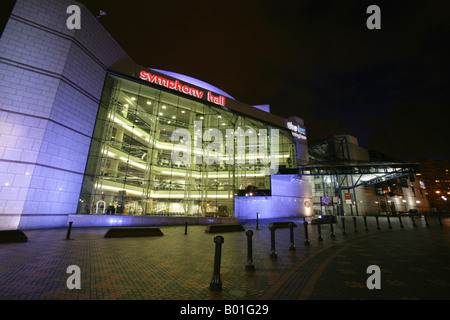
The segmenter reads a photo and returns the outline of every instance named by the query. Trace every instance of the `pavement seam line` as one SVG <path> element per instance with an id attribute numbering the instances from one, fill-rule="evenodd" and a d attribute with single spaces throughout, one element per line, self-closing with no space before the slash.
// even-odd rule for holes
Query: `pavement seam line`
<path id="1" fill-rule="evenodd" d="M 279 280 L 267 290 L 265 294 L 260 298 L 263 300 L 267 300 L 271 299 L 274 295 L 289 279 L 291 277 L 303 266 L 310 261 L 310 260 L 324 251 L 330 248 L 323 248 L 307 257 L 307 258 L 281 276 Z"/>
<path id="2" fill-rule="evenodd" d="M 325 251 L 341 244 L 332 244 L 331 246 L 321 249 L 315 252 L 306 258 L 296 266 L 292 268 L 284 274 L 280 278 L 277 282 L 268 289 L 265 294 L 261 296 L 260 300 L 270 300 L 287 281 L 300 269 L 310 261 L 318 255 Z M 331 260 L 337 256 L 341 251 L 358 242 L 363 240 L 367 237 L 370 237 L 381 233 L 375 233 L 377 234 L 366 235 L 361 238 L 351 239 L 345 240 L 352 242 L 349 244 L 347 244 L 331 257 L 326 260 L 322 265 L 328 265 Z M 325 269 L 325 266 L 320 272 L 320 274 L 316 275 L 317 271 L 313 274 L 313 278 L 318 277 L 313 281 L 310 279 L 304 288 L 310 288 L 311 293 L 318 279 Z M 306 298 L 299 298 L 297 299 L 308 299 Z M 305 291 L 305 289 L 302 290 Z"/>
<path id="3" fill-rule="evenodd" d="M 322 263 L 312 275 L 303 289 L 301 294 L 298 298 L 298 300 L 308 300 L 311 296 L 314 289 L 318 281 L 325 270 L 331 261 L 337 257 L 341 252 L 355 244 L 359 242 L 364 240 L 366 238 L 362 238 L 358 239 L 353 239 L 352 243 L 348 244 L 343 247 L 339 249 Z M 326 248 L 329 249 L 331 248 Z"/>

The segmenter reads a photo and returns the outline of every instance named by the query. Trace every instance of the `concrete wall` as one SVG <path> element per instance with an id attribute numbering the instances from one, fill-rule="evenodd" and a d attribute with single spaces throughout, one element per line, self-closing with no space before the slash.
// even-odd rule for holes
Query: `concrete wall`
<path id="1" fill-rule="evenodd" d="M 7 23 L 0 42 L 0 230 L 65 226 L 68 214 L 75 213 L 99 103 L 107 68 L 129 57 L 83 5 L 71 0 L 18 0 Z M 81 30 L 69 30 L 65 24 L 70 14 L 66 13 L 67 7 L 74 4 L 81 8 Z"/>

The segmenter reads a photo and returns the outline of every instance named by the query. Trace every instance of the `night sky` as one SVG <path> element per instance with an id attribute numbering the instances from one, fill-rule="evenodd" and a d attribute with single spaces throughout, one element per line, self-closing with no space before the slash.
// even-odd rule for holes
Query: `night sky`
<path id="1" fill-rule="evenodd" d="M 238 100 L 251 105 L 270 104 L 272 113 L 285 117 L 296 115 L 305 120 L 309 145 L 337 134 L 351 134 L 358 138 L 359 144 L 368 149 L 375 149 L 404 161 L 419 159 L 448 159 L 450 154 L 449 132 L 450 84 L 449 80 L 450 38 L 450 0 L 412 1 L 321 0 L 273 1 L 262 0 L 220 1 L 139 1 L 81 0 L 96 16 L 99 10 L 107 12 L 99 20 L 136 63 L 147 67 L 177 72 L 202 80 L 218 87 Z M 367 7 L 373 4 L 381 8 L 381 30 L 369 30 L 365 23 L 371 14 L 366 13 Z"/>

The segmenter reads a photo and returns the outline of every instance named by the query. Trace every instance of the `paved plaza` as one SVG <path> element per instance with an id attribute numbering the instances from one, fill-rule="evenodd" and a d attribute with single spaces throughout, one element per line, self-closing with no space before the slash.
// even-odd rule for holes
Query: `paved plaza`
<path id="1" fill-rule="evenodd" d="M 210 283 L 213 275 L 215 250 L 214 234 L 205 232 L 205 226 L 189 225 L 185 235 L 185 226 L 159 226 L 164 235 L 151 237 L 105 238 L 104 235 L 109 228 L 82 228 L 72 227 L 70 239 L 66 239 L 67 229 L 23 230 L 28 238 L 28 242 L 0 244 L 0 300 L 7 300 L 259 300 L 412 300 L 449 300 L 450 293 L 450 217 L 442 216 L 440 224 L 437 216 L 430 216 L 427 221 L 422 217 L 402 217 L 403 229 L 398 218 L 390 218 L 391 229 L 386 217 L 379 217 L 378 225 L 374 217 L 368 217 L 366 231 L 362 217 L 356 217 L 357 231 L 354 230 L 353 218 L 345 217 L 345 235 L 340 217 L 333 227 L 335 237 L 331 236 L 330 224 L 321 225 L 321 240 L 319 240 L 318 226 L 312 223 L 307 225 L 309 245 L 305 244 L 305 231 L 302 219 L 281 219 L 297 223 L 293 230 L 295 250 L 290 250 L 290 229 L 275 230 L 275 258 L 269 257 L 272 252 L 271 237 L 268 225 L 275 220 L 260 220 L 256 229 L 256 220 L 241 222 L 246 230 L 252 230 L 252 258 L 256 270 L 246 271 L 247 253 L 247 237 L 245 232 L 225 232 L 219 234 L 225 238 L 221 248 L 220 278 L 222 283 L 222 291 L 210 291 Z M 371 275 L 366 269 L 373 264 L 381 268 L 380 289 L 369 289 L 365 283 Z M 81 274 L 81 289 L 69 289 L 67 268 L 72 265 L 78 266 Z"/>

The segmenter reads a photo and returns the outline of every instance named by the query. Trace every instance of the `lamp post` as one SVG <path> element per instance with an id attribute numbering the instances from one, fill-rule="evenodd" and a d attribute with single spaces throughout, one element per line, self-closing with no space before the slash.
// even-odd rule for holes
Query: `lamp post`
<path id="1" fill-rule="evenodd" d="M 440 197 L 444 200 L 445 206 L 445 214 L 448 210 L 447 205 L 447 197 L 443 196 Z"/>

